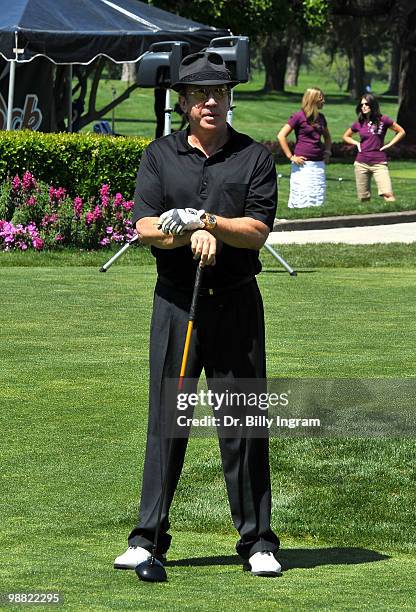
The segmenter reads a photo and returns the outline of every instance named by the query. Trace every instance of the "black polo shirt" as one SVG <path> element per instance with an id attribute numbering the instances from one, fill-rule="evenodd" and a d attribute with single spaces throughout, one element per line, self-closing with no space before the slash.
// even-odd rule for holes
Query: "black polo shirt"
<path id="1" fill-rule="evenodd" d="M 133 222 L 146 217 L 158 217 L 164 212 L 173 208 L 187 208 L 202 209 L 226 218 L 249 217 L 263 222 L 272 229 L 276 208 L 277 191 L 275 165 L 271 155 L 264 146 L 254 141 L 248 136 L 237 132 L 229 127 L 230 138 L 222 148 L 208 158 L 198 149 L 191 146 L 187 140 L 188 131 L 184 130 L 153 141 L 144 152 L 139 168 L 134 199 Z M 249 277 L 253 277 L 261 271 L 258 251 L 232 247 L 218 241 L 217 248 L 216 264 L 205 268 L 202 284 L 206 287 L 227 287 Z M 191 249 L 188 245 L 174 249 L 160 249 L 152 246 L 152 253 L 156 257 L 158 274 L 166 278 L 179 287 L 193 287 L 195 264 Z"/>

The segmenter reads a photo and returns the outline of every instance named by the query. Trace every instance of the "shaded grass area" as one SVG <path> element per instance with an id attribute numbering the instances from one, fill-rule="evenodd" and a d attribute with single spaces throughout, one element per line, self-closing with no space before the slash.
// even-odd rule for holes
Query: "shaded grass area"
<path id="1" fill-rule="evenodd" d="M 395 243 L 370 245 L 349 245 L 341 244 L 274 245 L 274 247 L 293 267 L 307 271 L 314 267 L 344 268 L 353 267 L 389 267 L 412 266 L 416 265 L 416 244 Z M 0 252 L 0 267 L 60 267 L 64 266 L 79 267 L 95 267 L 96 271 L 116 253 L 118 249 L 113 249 L 97 251 L 81 251 L 77 249 L 66 248 L 60 251 L 52 251 Z M 122 255 L 105 274 L 112 275 L 117 268 L 126 266 L 139 267 L 153 265 L 155 260 L 147 247 L 132 246 L 129 250 Z M 263 272 L 270 274 L 284 273 L 283 269 L 266 249 L 261 249 L 260 256 L 263 266 Z"/>
<path id="2" fill-rule="evenodd" d="M 281 580 L 266 581 L 244 574 L 233 552 L 236 537 L 230 520 L 216 440 L 192 438 L 171 517 L 174 534 L 168 584 L 152 586 L 138 583 L 133 573 L 113 571 L 112 560 L 122 549 L 136 516 L 146 428 L 148 369 L 147 354 L 154 267 L 144 263 L 139 266 L 117 266 L 105 275 L 90 267 L 13 267 L 0 269 L 2 336 L 1 340 L 2 458 L 0 502 L 2 519 L 2 589 L 62 590 L 68 609 L 111 609 L 233 609 L 243 601 L 253 610 L 334 609 L 414 609 L 416 568 L 414 551 L 416 456 L 414 441 L 406 439 L 272 439 L 271 444 L 273 491 L 273 523 L 282 540 L 282 562 L 287 571 Z M 334 269 L 313 268 L 293 279 L 268 263 L 260 279 L 267 320 L 268 373 L 270 377 L 414 377 L 416 271 L 401 260 L 402 267 Z"/>

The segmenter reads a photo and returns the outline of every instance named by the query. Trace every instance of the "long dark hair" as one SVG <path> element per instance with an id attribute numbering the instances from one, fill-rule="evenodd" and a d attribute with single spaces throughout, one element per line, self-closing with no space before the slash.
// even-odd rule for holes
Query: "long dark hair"
<path id="1" fill-rule="evenodd" d="M 356 107 L 356 112 L 358 116 L 358 120 L 361 125 L 367 120 L 366 116 L 362 113 L 361 102 L 364 98 L 369 105 L 370 109 L 370 115 L 368 119 L 370 121 L 378 127 L 381 118 L 381 114 L 378 101 L 372 94 L 366 93 L 360 97 L 359 101 Z"/>

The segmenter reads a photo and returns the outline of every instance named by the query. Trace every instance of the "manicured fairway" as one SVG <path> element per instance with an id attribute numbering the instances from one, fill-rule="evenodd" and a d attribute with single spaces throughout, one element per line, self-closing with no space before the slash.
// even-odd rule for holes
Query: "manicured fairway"
<path id="1" fill-rule="evenodd" d="M 0 482 L 1 542 L 0 591 L 59 590 L 64 594 L 66 610 L 235 610 L 244 606 L 247 610 L 413 610 L 416 606 L 415 512 L 416 452 L 413 439 L 272 439 L 271 454 L 274 502 L 273 523 L 282 540 L 283 577 L 271 581 L 244 574 L 234 553 L 235 535 L 229 515 L 216 440 L 192 438 L 172 514 L 174 540 L 169 557 L 169 583 L 154 586 L 138 582 L 133 572 L 114 572 L 111 561 L 125 548 L 127 534 L 135 519 L 146 427 L 148 371 L 147 354 L 154 269 L 144 255 L 141 265 L 116 265 L 108 274 L 99 274 L 96 267 L 4 267 L 0 268 L 1 368 L 1 478 Z M 297 279 L 290 278 L 266 255 L 264 271 L 259 279 L 265 302 L 269 377 L 414 377 L 416 276 L 413 247 L 397 247 L 395 262 L 393 249 L 375 249 L 371 267 L 314 267 L 312 249 Z M 363 250 L 341 247 L 322 251 L 355 263 Z M 284 255 L 300 262 L 298 250 L 287 250 Z"/>

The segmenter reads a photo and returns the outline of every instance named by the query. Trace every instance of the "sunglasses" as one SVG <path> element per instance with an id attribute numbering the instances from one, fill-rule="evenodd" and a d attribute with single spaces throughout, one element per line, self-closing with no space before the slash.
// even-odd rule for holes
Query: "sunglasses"
<path id="1" fill-rule="evenodd" d="M 367 103 L 361 103 L 360 105 L 361 107 L 366 106 L 370 106 L 369 103 L 365 102 Z"/>
<path id="2" fill-rule="evenodd" d="M 223 100 L 229 94 L 229 90 L 227 86 L 218 86 L 216 87 L 204 87 L 192 88 L 188 90 L 188 94 L 193 96 L 198 102 L 204 102 L 208 100 L 212 96 L 216 100 Z"/>

